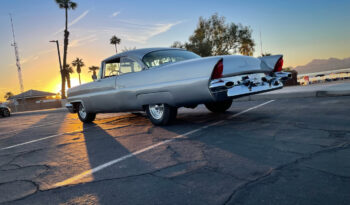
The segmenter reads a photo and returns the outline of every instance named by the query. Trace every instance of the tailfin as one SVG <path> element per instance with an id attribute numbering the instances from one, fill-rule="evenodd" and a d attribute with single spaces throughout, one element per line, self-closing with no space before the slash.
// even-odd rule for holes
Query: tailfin
<path id="1" fill-rule="evenodd" d="M 259 59 L 260 59 L 262 63 L 261 65 L 262 69 L 267 69 L 273 71 L 274 71 L 275 67 L 277 63 L 282 61 L 283 63 L 282 59 L 283 61 L 283 55 L 270 55 L 272 56 L 267 56 L 259 57 Z M 283 64 L 282 62 L 282 64 L 281 67 Z"/>

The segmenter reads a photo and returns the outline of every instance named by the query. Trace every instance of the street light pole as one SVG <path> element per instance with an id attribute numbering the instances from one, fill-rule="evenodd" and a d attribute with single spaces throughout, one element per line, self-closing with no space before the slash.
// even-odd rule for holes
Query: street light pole
<path id="1" fill-rule="evenodd" d="M 59 61 L 60 69 L 62 72 L 62 66 L 60 53 L 59 44 L 58 40 L 52 40 L 49 42 L 55 42 L 57 46 L 58 55 Z"/>
<path id="2" fill-rule="evenodd" d="M 56 43 L 57 47 L 59 62 L 60 67 L 60 71 L 62 79 L 61 97 L 63 99 L 65 99 L 66 98 L 65 93 L 65 81 L 63 80 L 65 77 L 63 71 L 61 60 L 59 45 L 59 44 L 58 40 L 51 40 L 50 42 Z"/>

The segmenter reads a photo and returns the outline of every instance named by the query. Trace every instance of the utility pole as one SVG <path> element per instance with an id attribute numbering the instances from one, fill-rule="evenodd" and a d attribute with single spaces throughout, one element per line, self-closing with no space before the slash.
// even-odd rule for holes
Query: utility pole
<path id="1" fill-rule="evenodd" d="M 13 37 L 13 43 L 11 45 L 14 47 L 16 59 L 16 64 L 18 73 L 18 77 L 20 85 L 20 90 L 22 94 L 24 93 L 24 89 L 22 75 L 21 67 L 17 44 L 15 38 L 15 34 L 14 29 L 13 22 L 11 14 L 9 14 L 10 18 L 12 31 Z M 23 110 L 24 108 L 25 100 L 25 96 L 23 95 L 22 103 L 23 105 Z"/>

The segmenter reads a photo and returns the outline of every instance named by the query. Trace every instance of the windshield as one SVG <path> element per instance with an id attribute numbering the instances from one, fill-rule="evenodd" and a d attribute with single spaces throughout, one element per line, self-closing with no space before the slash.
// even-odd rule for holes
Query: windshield
<path id="1" fill-rule="evenodd" d="M 157 51 L 151 52 L 145 55 L 142 60 L 146 64 L 148 68 L 154 67 L 167 63 L 173 63 L 196 58 L 200 58 L 201 57 L 196 54 L 188 51 L 182 50 L 160 50 L 162 51 Z"/>

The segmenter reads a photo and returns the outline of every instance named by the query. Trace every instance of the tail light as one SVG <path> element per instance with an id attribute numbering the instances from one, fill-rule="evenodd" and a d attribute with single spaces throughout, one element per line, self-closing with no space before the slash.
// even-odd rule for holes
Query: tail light
<path id="1" fill-rule="evenodd" d="M 221 59 L 216 65 L 213 71 L 211 78 L 214 79 L 222 78 L 223 77 L 222 72 L 223 74 L 223 60 Z"/>
<path id="2" fill-rule="evenodd" d="M 277 62 L 274 68 L 274 72 L 281 72 L 282 71 L 283 63 L 283 58 L 281 57 Z"/>

